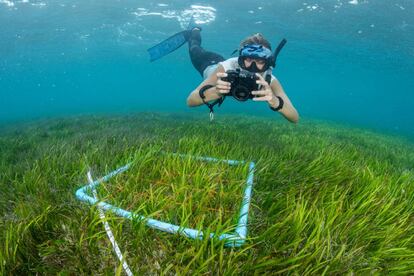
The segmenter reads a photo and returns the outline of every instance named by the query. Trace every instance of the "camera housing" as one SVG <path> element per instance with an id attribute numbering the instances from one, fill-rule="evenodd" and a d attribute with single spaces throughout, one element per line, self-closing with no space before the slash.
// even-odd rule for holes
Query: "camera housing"
<path id="1" fill-rule="evenodd" d="M 259 85 L 255 82 L 259 79 L 255 73 L 250 72 L 246 70 L 243 70 L 239 68 L 235 70 L 230 70 L 226 71 L 227 77 L 222 78 L 223 81 L 231 82 L 231 88 L 229 94 L 226 96 L 233 96 L 236 100 L 241 101 L 246 101 L 255 97 L 251 92 L 254 91 L 259 90 Z"/>

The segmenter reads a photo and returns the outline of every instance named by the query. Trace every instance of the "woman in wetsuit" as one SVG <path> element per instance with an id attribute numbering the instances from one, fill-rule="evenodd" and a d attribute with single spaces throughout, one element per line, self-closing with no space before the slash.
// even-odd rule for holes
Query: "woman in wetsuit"
<path id="1" fill-rule="evenodd" d="M 267 53 L 271 52 L 271 44 L 260 34 L 256 34 L 248 37 L 240 43 L 239 56 L 225 60 L 222 56 L 216 53 L 204 50 L 201 46 L 201 37 L 200 33 L 201 29 L 196 27 L 187 33 L 189 37 L 187 38 L 188 42 L 191 61 L 197 71 L 200 73 L 204 80 L 191 92 L 187 99 L 187 106 L 192 107 L 203 105 L 215 100 L 222 100 L 226 94 L 230 93 L 231 83 L 223 80 L 227 76 L 226 71 L 241 68 L 257 74 L 258 78 L 257 83 L 262 86 L 260 90 L 251 92 L 255 96 L 252 101 L 267 102 L 271 109 L 280 113 L 290 122 L 297 123 L 299 119 L 298 113 L 289 99 L 280 83 L 275 76 L 271 74 L 272 69 L 271 56 Z M 269 74 L 269 78 L 265 77 Z M 210 111 L 212 110 L 209 105 Z"/>

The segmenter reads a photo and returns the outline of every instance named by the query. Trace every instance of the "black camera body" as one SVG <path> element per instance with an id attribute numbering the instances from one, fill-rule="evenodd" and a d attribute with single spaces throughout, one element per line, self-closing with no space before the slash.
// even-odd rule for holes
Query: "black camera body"
<path id="1" fill-rule="evenodd" d="M 255 82 L 259 79 L 255 73 L 250 72 L 246 70 L 238 69 L 234 70 L 230 70 L 226 71 L 227 77 L 222 78 L 223 81 L 231 82 L 231 88 L 229 94 L 226 96 L 232 96 L 236 99 L 240 101 L 246 101 L 255 97 L 251 92 L 254 91 L 259 90 L 259 85 Z"/>

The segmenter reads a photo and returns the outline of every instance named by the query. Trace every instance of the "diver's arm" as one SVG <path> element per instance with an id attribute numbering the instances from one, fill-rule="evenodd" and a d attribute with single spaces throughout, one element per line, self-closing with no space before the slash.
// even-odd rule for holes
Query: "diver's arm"
<path id="1" fill-rule="evenodd" d="M 280 83 L 277 79 L 275 79 L 271 82 L 270 86 L 274 95 L 277 96 L 281 97 L 284 103 L 282 108 L 278 112 L 282 114 L 285 118 L 291 122 L 296 123 L 297 123 L 299 119 L 299 115 L 284 91 L 284 90 Z M 275 108 L 280 105 L 279 104 L 279 100 L 275 97 L 274 97 L 272 101 L 268 104 Z"/>
<path id="2" fill-rule="evenodd" d="M 187 99 L 187 105 L 190 107 L 194 107 L 202 105 L 204 103 L 199 94 L 199 90 L 206 85 L 212 85 L 214 86 L 208 89 L 204 92 L 204 93 L 206 102 L 214 100 L 220 98 L 221 96 L 216 89 L 217 77 L 217 73 L 220 72 L 225 72 L 223 67 L 219 64 L 218 66 L 214 72 L 206 79 L 194 90 L 191 92 Z"/>

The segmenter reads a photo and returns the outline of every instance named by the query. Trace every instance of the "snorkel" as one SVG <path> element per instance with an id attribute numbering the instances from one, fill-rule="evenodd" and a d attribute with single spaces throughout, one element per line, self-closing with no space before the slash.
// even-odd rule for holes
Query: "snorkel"
<path id="1" fill-rule="evenodd" d="M 239 54 L 238 63 L 240 67 L 251 72 L 257 73 L 255 72 L 261 73 L 266 71 L 270 68 L 275 68 L 276 64 L 276 60 L 279 53 L 287 42 L 284 38 L 279 44 L 274 53 L 269 49 L 260 44 L 249 44 L 245 45 L 239 50 Z M 262 69 L 259 69 L 255 61 L 253 61 L 249 67 L 246 67 L 244 62 L 246 58 L 256 59 L 259 60 L 263 60 L 265 64 Z"/>

